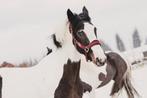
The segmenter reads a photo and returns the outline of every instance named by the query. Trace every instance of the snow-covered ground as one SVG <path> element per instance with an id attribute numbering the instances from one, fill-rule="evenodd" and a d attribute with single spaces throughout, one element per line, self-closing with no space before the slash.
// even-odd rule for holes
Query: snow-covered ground
<path id="1" fill-rule="evenodd" d="M 45 58 L 45 59 L 40 62 L 40 64 L 30 68 L 11 68 L 13 69 L 6 68 L 0 69 L 0 73 L 3 78 L 3 98 L 42 98 L 52 98 L 53 96 L 53 92 L 51 96 L 50 93 L 49 93 L 51 89 L 49 89 L 49 84 L 52 82 L 58 82 L 60 79 L 61 75 L 61 73 L 59 77 L 53 77 L 56 76 L 55 73 L 49 72 L 53 74 L 47 74 L 49 70 L 51 71 L 52 69 L 48 69 L 50 65 L 48 64 L 53 64 L 55 63 L 48 62 L 48 57 Z M 134 86 L 139 92 L 142 97 L 143 98 L 147 98 L 147 92 L 146 94 L 147 88 L 147 79 L 145 75 L 146 75 L 147 70 L 147 66 L 145 64 L 143 67 L 139 67 L 136 69 L 132 70 L 132 81 Z M 104 98 L 110 98 L 109 93 L 110 93 L 113 81 L 104 87 L 97 89 L 96 92 L 97 97 Z M 126 95 L 124 91 L 123 93 L 119 95 L 120 97 L 118 98 L 126 98 Z M 63 69 L 59 67 L 58 69 L 57 67 L 56 73 L 58 73 L 58 72 Z M 87 93 L 84 98 L 87 98 Z"/>
<path id="2" fill-rule="evenodd" d="M 57 60 L 61 59 L 64 54 L 63 52 L 57 51 L 55 55 L 55 53 L 53 53 L 43 59 L 40 63 L 33 67 L 29 68 L 1 68 L 0 70 L 0 74 L 3 78 L 3 87 L 2 92 L 3 98 L 11 98 L 9 97 L 16 98 L 44 98 L 53 97 L 54 90 L 55 90 L 57 85 L 58 85 L 60 78 L 62 75 L 63 66 L 57 65 L 58 64 L 64 63 L 64 59 L 57 62 L 53 60 Z M 146 92 L 147 90 L 147 78 L 145 77 L 147 69 L 147 64 L 145 61 L 144 66 L 138 67 L 137 67 L 134 69 L 132 69 L 132 82 L 134 86 L 138 91 L 142 97 L 142 98 L 146 98 L 147 96 Z M 109 84 L 104 87 L 100 88 L 96 90 L 96 95 L 97 97 L 106 98 L 110 98 L 110 96 L 109 96 L 113 82 L 112 80 Z M 126 95 L 124 91 L 123 93 L 119 95 L 120 97 L 118 98 L 126 98 Z M 131 56 L 129 51 L 129 55 L 123 54 L 126 58 Z M 83 98 L 87 98 L 88 94 L 85 94 Z M 141 48 L 138 48 L 135 52 L 140 50 L 141 52 Z M 102 69 L 100 66 L 99 70 Z M 52 84 L 54 85 L 52 88 Z"/>

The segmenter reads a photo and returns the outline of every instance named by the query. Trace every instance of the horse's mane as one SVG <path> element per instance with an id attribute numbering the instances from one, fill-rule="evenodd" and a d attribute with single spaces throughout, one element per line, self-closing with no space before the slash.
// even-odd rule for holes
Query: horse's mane
<path id="1" fill-rule="evenodd" d="M 63 23 L 58 26 L 54 34 L 55 34 L 57 41 L 58 41 L 62 44 L 63 44 L 67 41 L 70 41 L 71 37 L 70 33 L 69 32 L 69 21 L 66 19 Z"/>

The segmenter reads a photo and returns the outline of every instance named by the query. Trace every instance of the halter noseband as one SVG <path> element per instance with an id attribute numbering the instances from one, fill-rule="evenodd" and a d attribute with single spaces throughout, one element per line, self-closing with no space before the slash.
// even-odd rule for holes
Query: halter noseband
<path id="1" fill-rule="evenodd" d="M 94 40 L 87 45 L 83 45 L 74 38 L 74 44 L 76 44 L 77 45 L 87 53 L 88 53 L 89 49 L 94 46 L 97 45 L 101 45 L 100 41 L 98 40 Z"/>
<path id="2" fill-rule="evenodd" d="M 90 48 L 96 45 L 101 45 L 100 41 L 98 40 L 94 40 L 87 45 L 83 45 L 78 41 L 76 39 L 73 35 L 73 32 L 71 24 L 69 26 L 69 30 L 72 35 L 73 40 L 75 45 L 76 47 L 76 45 L 85 51 L 85 55 L 87 55 L 87 53 L 88 53 Z"/>

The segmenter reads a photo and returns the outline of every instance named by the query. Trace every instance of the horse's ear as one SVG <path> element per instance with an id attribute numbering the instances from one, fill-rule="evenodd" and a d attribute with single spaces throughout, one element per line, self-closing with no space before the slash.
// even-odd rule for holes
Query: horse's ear
<path id="1" fill-rule="evenodd" d="M 89 14 L 87 8 L 84 6 L 82 10 L 83 14 L 88 15 Z"/>
<path id="2" fill-rule="evenodd" d="M 73 21 L 75 17 L 71 10 L 69 8 L 67 11 L 68 20 L 71 22 Z"/>

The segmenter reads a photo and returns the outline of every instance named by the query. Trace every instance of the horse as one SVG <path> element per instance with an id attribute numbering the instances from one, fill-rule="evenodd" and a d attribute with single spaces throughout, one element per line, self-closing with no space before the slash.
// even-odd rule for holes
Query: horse
<path id="1" fill-rule="evenodd" d="M 18 98 L 23 98 L 23 96 L 29 98 L 41 98 L 39 97 L 48 98 L 48 97 L 52 98 L 62 76 L 64 63 L 65 65 L 67 61 L 69 58 L 72 62 L 76 62 L 80 60 L 81 60 L 81 65 L 80 74 L 81 80 L 90 85 L 91 85 L 92 88 L 96 88 L 100 81 L 99 81 L 97 77 L 101 69 L 97 66 L 102 66 L 106 61 L 106 56 L 102 48 L 99 40 L 98 39 L 97 31 L 96 27 L 92 24 L 91 19 L 89 16 L 89 13 L 85 6 L 84 8 L 83 6 L 82 12 L 79 14 L 73 13 L 69 8 L 67 11 L 67 21 L 65 21 L 65 27 L 63 27 L 61 31 L 59 28 L 59 31 L 54 33 L 50 38 L 50 44 L 48 48 L 52 52 L 39 62 L 36 66 L 25 69 L 17 69 L 19 68 L 13 69 L 6 68 L 4 69 L 0 69 L 0 74 L 2 75 L 3 79 L 3 97 L 6 98 L 11 98 L 9 97 Z M 93 93 L 95 89 L 91 89 L 90 96 L 94 96 Z"/>
<path id="2" fill-rule="evenodd" d="M 62 77 L 58 85 L 58 86 L 55 91 L 54 98 L 82 98 L 84 92 L 85 93 L 86 91 L 90 92 L 92 89 L 92 87 L 86 83 L 82 81 L 81 80 L 79 76 L 80 70 L 80 61 L 76 62 L 71 62 L 70 58 L 67 62 L 68 63 L 64 65 L 64 68 Z"/>
<path id="3" fill-rule="evenodd" d="M 102 82 L 98 87 L 99 88 L 104 86 L 110 82 L 112 80 L 114 80 L 113 86 L 110 94 L 111 96 L 116 97 L 118 93 L 118 91 L 119 93 L 124 86 L 126 92 L 128 96 L 128 98 L 133 98 L 136 96 L 134 95 L 140 96 L 136 89 L 133 86 L 131 82 L 131 71 L 130 67 L 132 66 L 127 66 L 132 64 L 130 64 L 125 60 L 124 59 L 122 56 L 115 52 L 108 52 L 107 54 L 106 52 L 107 59 L 106 63 L 107 65 L 106 70 L 107 74 L 106 75 L 102 73 L 99 74 L 99 80 L 103 81 Z"/>

